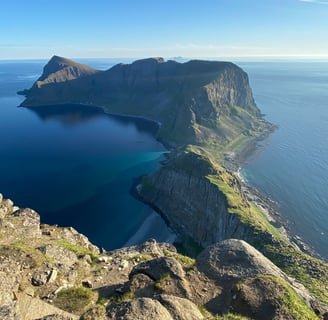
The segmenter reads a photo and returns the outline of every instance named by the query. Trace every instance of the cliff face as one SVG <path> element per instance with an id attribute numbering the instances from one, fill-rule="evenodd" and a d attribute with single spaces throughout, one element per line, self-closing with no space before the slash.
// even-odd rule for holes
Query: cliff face
<path id="1" fill-rule="evenodd" d="M 27 97 L 21 105 L 28 107 L 72 103 L 102 106 L 106 111 L 119 113 L 145 116 L 161 123 L 159 135 L 166 143 L 174 145 L 185 143 L 208 143 L 217 138 L 221 144 L 226 144 L 241 134 L 256 134 L 260 124 L 259 117 L 260 113 L 254 102 L 246 73 L 234 64 L 228 62 L 200 61 L 196 60 L 181 64 L 174 61 L 165 61 L 161 58 L 154 58 L 139 60 L 127 65 L 119 64 L 106 71 L 97 71 L 85 66 L 66 59 L 54 56 L 47 64 L 42 75 L 31 89 L 21 92 Z M 244 132 L 245 127 L 250 129 L 248 133 Z M 233 118 L 233 121 L 226 121 Z"/>
<path id="2" fill-rule="evenodd" d="M 254 224 L 243 221 L 243 216 L 235 212 L 229 212 L 229 203 L 226 195 L 210 177 L 224 178 L 228 180 L 227 183 L 240 194 L 239 206 L 248 210 L 249 205 L 243 196 L 239 180 L 222 167 L 214 163 L 209 156 L 204 150 L 193 147 L 189 147 L 174 154 L 160 169 L 144 178 L 142 184 L 138 189 L 139 193 L 143 200 L 153 205 L 165 216 L 177 233 L 193 239 L 204 247 L 219 241 L 230 238 L 243 239 L 247 241 L 253 240 L 254 228 Z"/>
<path id="3" fill-rule="evenodd" d="M 72 320 L 78 319 L 89 320 L 131 319 L 186 320 L 221 319 L 221 316 L 213 317 L 211 313 L 223 315 L 222 319 L 235 319 L 231 311 L 256 319 L 263 319 L 263 315 L 271 311 L 265 319 L 317 319 L 312 309 L 317 303 L 316 299 L 301 285 L 290 278 L 259 252 L 244 241 L 236 240 L 228 240 L 214 245 L 204 250 L 196 260 L 177 253 L 173 245 L 162 243 L 151 240 L 139 245 L 108 252 L 102 251 L 90 243 L 87 238 L 73 229 L 40 224 L 40 216 L 32 209 L 21 209 L 0 195 L 0 319 L 13 320 L 47 320 L 51 319 Z M 322 308 L 318 311 L 323 315 L 326 309 Z M 297 303 L 297 311 L 292 307 Z M 252 289 L 255 293 L 246 293 Z M 261 291 L 260 297 L 255 295 Z M 241 315 L 237 319 L 244 319 Z"/>

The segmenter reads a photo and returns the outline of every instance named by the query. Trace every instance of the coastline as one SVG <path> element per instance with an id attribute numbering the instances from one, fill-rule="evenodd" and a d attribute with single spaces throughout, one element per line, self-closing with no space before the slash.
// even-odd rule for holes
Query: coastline
<path id="1" fill-rule="evenodd" d="M 259 208 L 271 224 L 281 232 L 290 242 L 292 244 L 303 252 L 312 256 L 326 261 L 326 259 L 322 256 L 312 247 L 304 241 L 300 235 L 292 232 L 291 228 L 289 228 L 290 221 L 279 212 L 279 203 L 274 201 L 268 196 L 253 186 L 243 177 L 241 172 L 244 164 L 254 153 L 259 148 L 258 143 L 268 138 L 270 135 L 277 127 L 275 126 L 273 131 L 267 133 L 261 137 L 249 141 L 237 151 L 233 153 L 233 158 L 231 158 L 232 154 L 230 153 L 228 159 L 225 159 L 225 166 L 227 160 L 233 160 L 227 168 L 230 170 L 238 177 L 241 182 L 243 192 L 248 200 Z"/>
<path id="2" fill-rule="evenodd" d="M 232 172 L 238 177 L 242 184 L 242 190 L 248 200 L 259 207 L 270 223 L 279 230 L 282 234 L 286 236 L 291 243 L 302 251 L 316 257 L 323 259 L 314 249 L 304 242 L 300 236 L 291 232 L 288 219 L 279 213 L 279 204 L 274 201 L 251 185 L 242 177 L 241 172 L 244 163 L 259 148 L 258 143 L 266 139 L 276 130 L 277 126 L 272 125 L 259 136 L 248 140 L 236 150 L 224 153 L 222 165 Z M 152 204 L 145 201 L 140 196 L 136 189 L 138 187 L 136 183 L 132 183 L 131 188 L 131 194 L 138 200 L 144 203 L 154 210 L 143 223 L 124 245 L 130 244 L 134 241 L 147 238 L 147 234 L 152 227 L 156 229 L 159 223 L 154 218 L 154 212 L 156 212 L 157 220 L 161 220 L 166 225 L 167 230 L 171 227 L 164 215 L 155 208 Z M 155 124 L 157 128 L 154 138 L 162 144 L 166 150 L 162 154 L 168 153 L 173 147 L 160 140 L 158 136 L 158 130 L 160 129 L 161 123 L 153 119 L 132 114 L 125 114 L 110 112 L 106 106 L 101 106 L 87 103 L 81 104 L 74 103 L 69 105 L 85 108 L 95 108 L 107 115 L 111 116 L 145 120 Z M 34 107 L 22 106 L 24 107 L 38 111 L 38 107 Z M 176 235 L 172 242 L 174 242 L 179 236 Z M 48 107 L 61 106 L 57 104 Z"/>

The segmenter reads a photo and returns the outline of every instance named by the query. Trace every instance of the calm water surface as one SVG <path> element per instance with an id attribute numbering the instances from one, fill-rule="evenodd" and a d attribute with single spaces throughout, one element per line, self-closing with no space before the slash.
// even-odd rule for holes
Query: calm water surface
<path id="1" fill-rule="evenodd" d="M 65 226 L 72 226 L 88 236 L 94 243 L 107 249 L 118 248 L 127 242 L 131 244 L 153 237 L 161 241 L 168 240 L 172 235 L 158 215 L 154 215 L 151 209 L 130 195 L 130 190 L 135 178 L 155 170 L 162 158 L 163 146 L 154 139 L 158 126 L 146 120 L 109 116 L 91 109 L 71 106 L 66 106 L 65 113 L 57 109 L 44 109 L 41 115 L 31 110 L 17 107 L 23 99 L 16 95 L 16 91 L 25 88 L 29 88 L 41 73 L 44 61 L 39 62 L 0 62 L 0 135 L 1 139 L 0 150 L 0 190 L 5 197 L 13 199 L 16 204 L 22 207 L 32 207 L 40 213 L 43 222 Z"/>
<path id="2" fill-rule="evenodd" d="M 282 215 L 288 218 L 292 230 L 299 235 L 325 257 L 328 258 L 328 62 L 300 62 L 296 63 L 280 62 L 270 63 L 239 63 L 248 72 L 256 102 L 268 120 L 278 125 L 279 129 L 267 140 L 263 142 L 258 150 L 248 162 L 242 172 L 247 181 L 268 195 L 279 204 Z"/>

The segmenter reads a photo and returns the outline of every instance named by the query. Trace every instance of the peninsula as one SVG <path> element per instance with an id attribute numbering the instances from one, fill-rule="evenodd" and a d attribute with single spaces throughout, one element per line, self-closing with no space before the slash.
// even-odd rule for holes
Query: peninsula
<path id="1" fill-rule="evenodd" d="M 146 117 L 160 123 L 158 138 L 166 145 L 170 152 L 160 169 L 143 178 L 137 189 L 139 197 L 153 207 L 161 214 L 180 237 L 189 252 L 202 251 L 195 260 L 177 253 L 172 245 L 149 242 L 139 246 L 102 253 L 73 229 L 40 225 L 38 215 L 30 209 L 18 209 L 8 200 L 1 201 L 1 248 L 4 261 L 0 270 L 9 292 L 0 304 L 6 307 L 8 319 L 21 311 L 27 298 L 36 305 L 52 304 L 55 309 L 39 315 L 40 319 L 75 319 L 80 316 L 84 319 L 248 319 L 328 319 L 328 264 L 302 251 L 279 229 L 271 223 L 262 210 L 249 200 L 240 180 L 233 170 L 259 139 L 263 139 L 274 129 L 273 125 L 264 120 L 254 101 L 246 72 L 230 62 L 203 61 L 195 60 L 183 64 L 158 58 L 142 59 L 129 64 L 119 64 L 106 71 L 99 71 L 55 55 L 45 67 L 42 75 L 31 88 L 20 92 L 26 97 L 21 106 L 40 110 L 45 106 L 76 104 L 101 108 L 106 112 Z M 15 281 L 9 282 L 5 275 L 14 263 L 21 265 L 23 271 L 15 273 Z M 67 305 L 66 299 L 74 300 L 74 305 Z"/>

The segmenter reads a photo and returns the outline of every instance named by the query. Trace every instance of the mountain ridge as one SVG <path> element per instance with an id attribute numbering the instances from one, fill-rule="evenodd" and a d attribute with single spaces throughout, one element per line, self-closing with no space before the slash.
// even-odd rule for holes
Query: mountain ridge
<path id="1" fill-rule="evenodd" d="M 90 74 L 80 75 L 71 71 L 67 74 L 66 69 L 73 67 L 74 62 L 56 57 L 41 77 L 31 89 L 22 92 L 26 97 L 21 106 L 41 110 L 43 105 L 55 105 L 76 104 L 100 107 L 106 112 L 145 117 L 161 123 L 157 138 L 164 142 L 169 149 L 166 160 L 158 170 L 143 178 L 137 190 L 140 197 L 160 212 L 182 239 L 186 248 L 216 246 L 218 241 L 226 241 L 226 251 L 233 250 L 233 244 L 228 238 L 234 237 L 238 241 L 247 241 L 289 276 L 294 278 L 308 289 L 313 298 L 311 309 L 323 319 L 327 317 L 328 289 L 325 285 L 328 280 L 328 268 L 326 263 L 303 252 L 279 229 L 247 195 L 239 178 L 231 169 L 236 169 L 238 157 L 248 153 L 260 139 L 264 139 L 275 127 L 264 119 L 255 103 L 246 73 L 242 69 L 230 62 L 223 62 L 194 60 L 182 64 L 174 61 L 165 61 L 161 58 L 142 59 L 129 64 L 118 64 L 106 71 L 90 71 Z M 236 304 L 230 303 L 245 316 L 261 320 L 268 309 L 263 309 L 261 315 L 251 308 L 257 308 L 248 293 L 254 290 L 264 297 L 278 295 L 282 300 L 293 295 L 281 281 L 261 273 L 253 279 L 242 279 L 232 290 L 239 294 Z M 109 308 L 107 315 L 120 316 L 144 305 L 157 309 L 149 300 L 126 297 L 128 302 Z M 301 315 L 281 309 L 282 313 L 269 315 L 271 319 L 319 319 L 316 315 L 306 312 Z M 153 268 L 167 266 L 167 259 L 143 264 L 152 280 L 162 280 L 151 276 Z M 223 293 L 217 296 L 217 301 L 205 305 L 214 313 L 227 312 L 212 306 L 227 297 Z M 179 283 L 179 288 L 187 298 L 186 287 Z M 149 279 L 141 277 L 136 283 L 149 283 Z M 61 68 L 50 73 L 52 63 Z M 171 278 L 155 285 L 171 284 Z M 169 305 L 168 297 L 161 297 L 162 301 Z M 228 282 L 229 291 L 234 286 Z M 213 249 L 218 256 L 220 250 Z M 123 291 L 128 297 L 130 291 Z M 271 291 L 263 291 L 267 286 Z"/>

